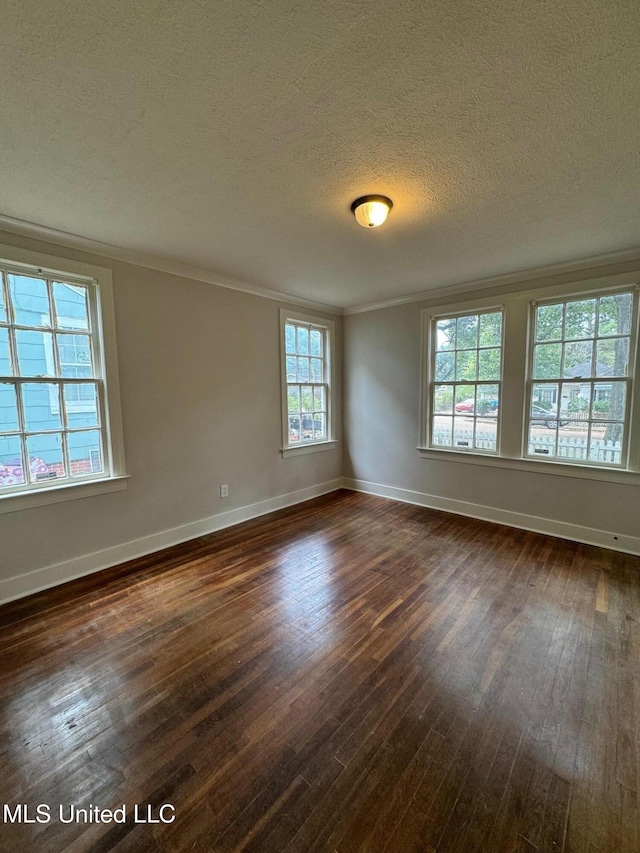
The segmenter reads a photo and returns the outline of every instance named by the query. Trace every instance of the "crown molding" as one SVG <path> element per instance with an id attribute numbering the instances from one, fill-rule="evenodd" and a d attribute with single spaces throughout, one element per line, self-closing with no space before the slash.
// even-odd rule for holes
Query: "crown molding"
<path id="1" fill-rule="evenodd" d="M 603 268 L 624 264 L 631 265 L 627 270 L 612 269 L 610 274 L 631 271 L 635 266 L 640 272 L 640 247 L 612 253 L 599 255 L 576 261 L 569 261 L 478 280 L 426 290 L 405 296 L 381 300 L 376 302 L 343 308 L 341 313 L 349 315 L 385 309 L 401 305 L 441 299 L 463 293 L 469 293 L 492 288 L 506 288 L 530 282 L 540 286 L 556 284 L 559 276 L 568 277 L 579 274 L 595 277 L 603 275 Z"/>
<path id="2" fill-rule="evenodd" d="M 220 275 L 210 270 L 199 268 L 167 258 L 128 249 L 0 214 L 0 230 L 19 236 L 38 240 L 129 264 L 175 275 L 224 288 L 247 293 L 282 303 L 292 304 L 335 315 L 340 315 L 344 312 L 342 308 L 310 300 L 287 293 L 273 290 L 240 280 Z"/>
<path id="3" fill-rule="evenodd" d="M 632 270 L 634 264 L 640 272 L 640 247 L 607 254 L 602 254 L 575 261 L 568 261 L 507 274 L 445 286 L 397 297 L 342 308 L 318 302 L 267 288 L 159 256 L 128 249 L 0 214 L 0 230 L 19 236 L 38 240 L 114 260 L 269 299 L 273 301 L 295 305 L 339 316 L 370 312 L 413 303 L 437 300 L 464 293 L 471 293 L 492 288 L 506 289 L 511 286 L 534 283 L 538 286 L 557 284 L 556 277 L 580 274 L 594 277 L 603 274 L 602 268 L 626 264 L 631 266 L 626 270 L 612 270 L 611 274 Z"/>

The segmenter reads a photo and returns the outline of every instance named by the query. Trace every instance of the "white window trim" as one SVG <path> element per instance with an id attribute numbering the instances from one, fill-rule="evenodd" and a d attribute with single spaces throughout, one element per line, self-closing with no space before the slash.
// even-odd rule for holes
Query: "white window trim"
<path id="1" fill-rule="evenodd" d="M 630 353 L 633 380 L 628 431 L 628 456 L 626 468 L 582 464 L 578 465 L 553 459 L 535 459 L 524 456 L 527 386 L 529 380 L 531 303 L 558 300 L 594 293 L 606 293 L 639 287 L 640 275 L 635 272 L 509 293 L 501 292 L 497 299 L 495 294 L 470 300 L 461 295 L 459 301 L 436 305 L 422 310 L 420 417 L 418 452 L 423 459 L 464 463 L 632 485 L 640 485 L 640 345 L 636 343 L 635 352 Z M 430 344 L 431 319 L 439 316 L 470 313 L 495 307 L 498 301 L 504 309 L 502 380 L 501 432 L 500 456 L 447 448 L 433 448 L 428 445 L 430 414 L 429 388 L 431 351 Z"/>
<path id="2" fill-rule="evenodd" d="M 0 244 L 0 257 L 4 264 L 14 267 L 16 272 L 32 271 L 34 267 L 48 274 L 55 274 L 72 283 L 74 278 L 81 284 L 95 283 L 97 297 L 91 318 L 92 326 L 100 332 L 96 342 L 103 380 L 104 397 L 102 401 L 105 424 L 105 473 L 90 479 L 84 479 L 77 482 L 66 480 L 51 486 L 33 488 L 21 487 L 12 492 L 0 495 L 0 514 L 13 511 L 125 489 L 128 476 L 126 472 L 117 356 L 112 271 L 107 268 Z"/>
<path id="3" fill-rule="evenodd" d="M 322 316 L 311 315 L 281 308 L 279 312 L 279 324 L 281 367 L 281 401 L 282 423 L 282 440 L 281 453 L 283 458 L 287 458 L 335 449 L 337 442 L 334 436 L 335 357 L 335 322 Z M 326 330 L 326 345 L 329 374 L 328 378 L 327 401 L 327 438 L 320 440 L 307 442 L 299 446 L 289 446 L 289 421 L 287 391 L 285 328 L 287 321 L 295 322 L 317 326 Z"/>
<path id="4" fill-rule="evenodd" d="M 439 448 L 433 445 L 433 419 L 431 409 L 433 402 L 432 387 L 438 384 L 452 384 L 448 381 L 437 382 L 430 377 L 435 376 L 436 350 L 434 344 L 434 330 L 437 321 L 443 319 L 452 319 L 476 314 L 480 315 L 493 312 L 502 314 L 502 335 L 500 345 L 500 374 L 499 379 L 490 382 L 499 386 L 500 401 L 502 396 L 504 353 L 504 307 L 500 304 L 493 304 L 482 308 L 449 312 L 441 312 L 425 314 L 426 322 L 423 326 L 423 353 L 427 352 L 427 358 L 422 361 L 427 368 L 423 373 L 423 391 L 424 399 L 428 401 L 425 412 L 425 406 L 421 406 L 421 411 L 426 414 L 421 430 L 421 434 L 424 438 L 425 447 L 435 450 L 449 450 L 458 453 L 495 457 L 500 457 L 500 445 L 501 405 L 499 407 L 496 422 L 496 451 L 485 451 L 471 447 L 445 447 Z M 472 380 L 468 384 L 476 386 L 482 382 L 478 380 Z"/>
<path id="5" fill-rule="evenodd" d="M 638 356 L 637 321 L 629 333 L 629 370 L 630 376 L 625 379 L 621 377 L 617 381 L 625 381 L 627 385 L 624 439 L 622 443 L 620 464 L 604 466 L 589 460 L 582 461 L 578 467 L 583 467 L 623 471 L 629 471 L 629 451 L 632 417 L 632 402 L 638 365 L 635 361 L 634 354 Z M 546 381 L 534 379 L 534 363 L 536 310 L 540 305 L 561 304 L 571 300 L 572 296 L 534 300 L 530 301 L 530 314 L 527 335 L 528 350 L 527 357 L 526 400 L 528 405 L 531 395 L 531 390 L 534 383 L 542 383 Z M 606 295 L 630 291 L 632 298 L 632 314 L 638 321 L 638 285 L 606 289 Z M 522 458 L 529 460 L 536 458 L 527 451 L 529 442 L 525 427 L 522 437 Z M 559 388 L 563 385 L 569 384 L 570 380 L 559 377 L 548 382 L 557 384 Z M 591 383 L 607 381 L 595 376 L 584 381 Z M 544 462 L 562 461 L 556 457 L 548 460 L 540 459 Z M 633 393 L 627 393 L 630 385 Z M 602 290 L 596 293 L 602 296 Z"/>

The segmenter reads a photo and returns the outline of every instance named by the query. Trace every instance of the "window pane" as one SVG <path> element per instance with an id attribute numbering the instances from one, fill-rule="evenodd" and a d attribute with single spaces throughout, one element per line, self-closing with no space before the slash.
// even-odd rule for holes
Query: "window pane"
<path id="1" fill-rule="evenodd" d="M 622 459 L 622 444 L 624 436 L 624 423 L 599 423 L 592 423 L 589 438 L 589 460 L 596 463 L 607 464 L 620 464 Z"/>
<path id="2" fill-rule="evenodd" d="M 310 350 L 312 356 L 322 357 L 323 353 L 323 336 L 321 332 L 317 330 L 311 330 L 310 335 Z"/>
<path id="3" fill-rule="evenodd" d="M 319 412 L 326 412 L 326 404 L 325 389 L 322 387 L 316 387 L 313 392 L 314 406 L 314 411 Z"/>
<path id="4" fill-rule="evenodd" d="M 35 435 L 27 437 L 27 448 L 30 466 L 30 476 L 31 482 L 64 478 L 66 474 L 64 468 L 62 445 L 62 436 L 58 433 L 51 433 L 42 435 Z"/>
<path id="5" fill-rule="evenodd" d="M 103 465 L 99 430 L 68 433 L 67 438 L 69 455 L 70 471 L 72 477 L 83 476 L 94 473 L 100 473 L 104 470 Z"/>
<path id="6" fill-rule="evenodd" d="M 479 344 L 481 347 L 490 346 L 500 346 L 502 339 L 502 315 L 500 311 L 495 313 L 480 315 L 480 321 Z"/>
<path id="7" fill-rule="evenodd" d="M 499 348 L 479 350 L 478 380 L 498 380 L 500 377 L 500 370 L 501 352 Z"/>
<path id="8" fill-rule="evenodd" d="M 63 386 L 67 422 L 67 426 L 71 428 L 97 426 L 99 425 L 97 400 L 97 389 L 95 384 L 65 384 Z"/>
<path id="9" fill-rule="evenodd" d="M 299 386 L 289 386 L 288 391 L 288 411 L 291 413 L 298 413 L 300 410 L 300 391 Z"/>
<path id="10" fill-rule="evenodd" d="M 536 310 L 536 341 L 562 340 L 563 305 L 558 305 L 545 305 L 539 306 Z"/>
<path id="11" fill-rule="evenodd" d="M 477 356 L 478 354 L 476 350 L 471 350 L 467 351 L 458 351 L 456 355 L 456 379 L 461 380 L 474 381 L 477 377 Z"/>
<path id="12" fill-rule="evenodd" d="M 24 325 L 36 327 L 51 327 L 51 319 L 48 292 L 46 280 L 20 275 L 8 274 L 8 279 L 15 322 L 19 325 Z"/>
<path id="13" fill-rule="evenodd" d="M 593 376 L 593 340 L 583 341 L 564 344 L 563 361 L 563 378 L 585 378 Z"/>
<path id="14" fill-rule="evenodd" d="M 496 385 L 479 385 L 477 388 L 475 413 L 484 417 L 496 417 L 499 407 L 499 387 Z"/>
<path id="15" fill-rule="evenodd" d="M 304 414 L 301 416 L 302 432 L 302 441 L 309 441 L 313 440 L 314 436 L 314 417 L 310 414 Z"/>
<path id="16" fill-rule="evenodd" d="M 562 346 L 559 342 L 553 344 L 536 344 L 534 351 L 534 362 L 533 375 L 534 379 L 552 379 L 560 377 Z"/>
<path id="17" fill-rule="evenodd" d="M 314 439 L 317 440 L 326 438 L 326 419 L 324 414 L 316 414 L 314 417 Z"/>
<path id="18" fill-rule="evenodd" d="M 450 352 L 444 351 L 436 354 L 435 373 L 435 381 L 445 381 L 454 379 L 455 365 L 455 352 Z"/>
<path id="19" fill-rule="evenodd" d="M 532 392 L 530 416 L 532 418 L 543 421 L 548 418 L 557 418 L 559 395 L 559 386 L 556 384 L 537 384 L 533 383 Z"/>
<path id="20" fill-rule="evenodd" d="M 538 422 L 532 421 L 529 428 L 528 443 L 528 453 L 531 455 L 543 457 L 555 457 L 556 453 L 556 432 L 545 428 Z"/>
<path id="21" fill-rule="evenodd" d="M 0 431 L 7 432 L 19 429 L 19 425 L 16 395 L 16 390 L 14 384 L 4 383 L 0 383 Z"/>
<path id="22" fill-rule="evenodd" d="M 474 424 L 473 418 L 469 418 L 454 416 L 454 439 L 453 443 L 455 447 L 469 448 L 473 448 Z"/>
<path id="23" fill-rule="evenodd" d="M 90 339 L 87 335 L 60 334 L 56 336 L 58 348 L 61 373 L 62 377 L 81 378 L 90 378 L 93 374 L 91 358 Z"/>
<path id="24" fill-rule="evenodd" d="M 4 286 L 2 273 L 0 271 L 0 322 L 7 322 L 7 316 L 5 300 L 4 291 Z"/>
<path id="25" fill-rule="evenodd" d="M 65 329 L 89 330 L 89 324 L 87 298 L 87 287 L 57 282 L 53 282 L 53 291 L 56 315 L 56 324 L 58 328 Z"/>
<path id="26" fill-rule="evenodd" d="M 309 355 L 309 330 L 304 327 L 297 327 L 297 352 L 302 355 Z"/>
<path id="27" fill-rule="evenodd" d="M 632 297 L 630 293 L 619 294 L 619 295 L 603 297 L 599 299 L 599 313 L 598 336 L 604 336 L 622 334 L 630 334 L 631 329 Z"/>
<path id="28" fill-rule="evenodd" d="M 583 300 L 570 302 L 566 303 L 565 339 L 594 337 L 595 331 L 595 299 L 587 299 Z"/>
<path id="29" fill-rule="evenodd" d="M 24 484 L 25 480 L 22 466 L 21 447 L 21 440 L 19 436 L 11 435 L 0 435 L 0 487 Z"/>
<path id="30" fill-rule="evenodd" d="M 591 403 L 591 387 L 589 383 L 563 383 L 561 389 L 560 412 L 560 416 L 567 415 L 574 421 L 578 421 L 587 419 Z"/>
<path id="31" fill-rule="evenodd" d="M 289 355 L 286 359 L 287 382 L 295 382 L 298 377 L 297 374 L 297 361 L 295 357 L 289 357 Z"/>
<path id="32" fill-rule="evenodd" d="M 309 371 L 309 358 L 299 357 L 297 359 L 297 380 L 304 382 L 310 380 Z"/>
<path id="33" fill-rule="evenodd" d="M 629 361 L 629 338 L 612 339 L 598 340 L 596 346 L 596 376 L 624 376 L 628 375 Z"/>
<path id="34" fill-rule="evenodd" d="M 22 388 L 22 396 L 26 430 L 31 431 L 36 431 L 54 429 L 58 429 L 62 427 L 60 412 L 59 389 L 57 384 L 49 383 L 23 383 Z"/>
<path id="35" fill-rule="evenodd" d="M 290 353 L 295 354 L 295 344 L 296 340 L 295 327 L 289 324 L 285 324 L 285 341 L 286 353 Z"/>
<path id="36" fill-rule="evenodd" d="M 313 408 L 313 389 L 309 386 L 302 386 L 301 391 L 301 410 L 303 413 L 308 412 L 312 412 Z"/>
<path id="37" fill-rule="evenodd" d="M 289 417 L 289 442 L 296 442 L 300 441 L 301 433 L 301 420 L 299 416 Z"/>
<path id="38" fill-rule="evenodd" d="M 497 425 L 495 421 L 482 419 L 476 421 L 474 437 L 474 449 L 492 452 L 496 450 L 497 445 L 496 438 L 496 433 Z"/>
<path id="39" fill-rule="evenodd" d="M 564 418 L 561 410 L 559 419 L 553 428 L 557 434 L 556 457 L 561 459 L 578 462 L 585 462 L 588 458 L 588 422 L 584 421 L 580 423 L 573 419 Z"/>
<path id="40" fill-rule="evenodd" d="M 457 350 L 477 347 L 478 343 L 478 315 L 471 315 L 469 316 L 459 317 L 457 321 Z"/>
<path id="41" fill-rule="evenodd" d="M 23 330 L 15 330 L 18 366 L 21 376 L 54 376 L 55 372 L 52 353 L 53 353 L 53 337 L 51 332 Z"/>
<path id="42" fill-rule="evenodd" d="M 614 420 L 624 421 L 626 410 L 626 383 L 622 382 L 609 382 L 607 383 L 595 383 L 594 386 L 592 404 L 592 417 L 603 421 Z"/>
<path id="43" fill-rule="evenodd" d="M 433 445 L 442 446 L 452 446 L 452 417 L 438 417 L 434 419 L 432 441 Z"/>
<path id="44" fill-rule="evenodd" d="M 469 385 L 461 385 L 456 387 L 455 394 L 455 404 L 454 408 L 456 413 L 465 414 L 473 413 L 475 409 L 475 386 Z"/>
<path id="45" fill-rule="evenodd" d="M 454 395 L 453 386 L 449 385 L 439 385 L 435 387 L 434 398 L 434 410 L 435 414 L 442 414 L 451 415 L 453 412 L 453 399 Z"/>
<path id="46" fill-rule="evenodd" d="M 455 349 L 456 345 L 456 319 L 445 319 L 443 320 L 438 320 L 436 324 L 436 348 L 438 351 Z"/>
<path id="47" fill-rule="evenodd" d="M 311 381 L 317 382 L 321 382 L 323 378 L 322 371 L 322 360 L 315 358 L 310 358 L 310 377 Z"/>
<path id="48" fill-rule="evenodd" d="M 10 356 L 9 345 L 9 334 L 7 328 L 0 328 L 0 375 L 7 376 L 13 375 Z"/>

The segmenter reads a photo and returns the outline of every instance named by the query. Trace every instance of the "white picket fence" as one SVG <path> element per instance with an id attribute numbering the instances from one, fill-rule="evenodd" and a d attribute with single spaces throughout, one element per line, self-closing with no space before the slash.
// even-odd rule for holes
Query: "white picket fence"
<path id="1" fill-rule="evenodd" d="M 548 435 L 543 435 L 536 437 L 535 442 L 530 444 L 529 451 L 530 455 L 550 456 L 556 458 L 571 459 L 594 462 L 619 464 L 621 460 L 621 443 L 617 441 L 606 441 L 602 439 L 592 439 L 590 453 L 587 438 L 564 435 L 559 435 L 557 453 L 555 451 L 555 434 L 551 431 Z M 473 430 L 456 430 L 453 447 L 466 447 L 490 451 L 495 450 L 495 434 L 488 432 L 477 432 L 474 444 Z M 438 446 L 451 446 L 450 432 L 446 430 L 436 429 L 433 436 L 433 443 Z"/>

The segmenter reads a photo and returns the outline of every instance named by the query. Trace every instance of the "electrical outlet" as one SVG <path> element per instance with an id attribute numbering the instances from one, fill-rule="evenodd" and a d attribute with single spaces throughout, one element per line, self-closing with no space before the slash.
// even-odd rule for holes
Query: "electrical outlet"
<path id="1" fill-rule="evenodd" d="M 229 496 L 229 488 L 228 484 L 224 484 L 220 485 L 220 496 L 221 498 L 225 498 Z"/>

